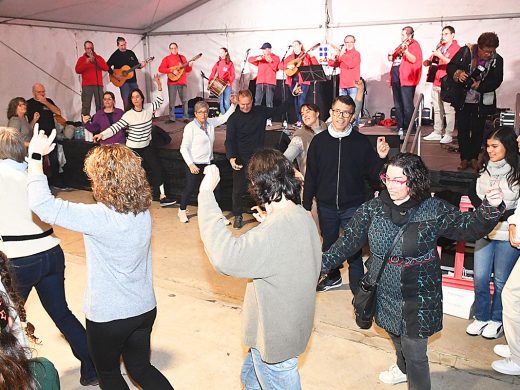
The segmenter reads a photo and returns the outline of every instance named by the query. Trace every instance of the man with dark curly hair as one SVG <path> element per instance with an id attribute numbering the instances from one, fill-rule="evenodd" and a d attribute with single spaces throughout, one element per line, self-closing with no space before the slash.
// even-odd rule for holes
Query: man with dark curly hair
<path id="1" fill-rule="evenodd" d="M 222 213 L 212 192 L 220 180 L 218 168 L 213 165 L 206 167 L 198 198 L 200 234 L 210 261 L 217 271 L 223 274 L 249 279 L 246 290 L 243 307 L 244 324 L 243 329 L 244 344 L 250 348 L 242 368 L 241 379 L 247 389 L 260 388 L 301 389 L 298 367 L 298 356 L 305 351 L 312 330 L 315 308 L 315 287 L 318 280 L 321 263 L 320 254 L 320 241 L 316 226 L 312 218 L 300 204 L 301 182 L 295 178 L 292 165 L 280 152 L 273 149 L 263 149 L 253 154 L 248 165 L 249 192 L 266 211 L 261 224 L 239 237 L 234 237 L 224 225 Z"/>

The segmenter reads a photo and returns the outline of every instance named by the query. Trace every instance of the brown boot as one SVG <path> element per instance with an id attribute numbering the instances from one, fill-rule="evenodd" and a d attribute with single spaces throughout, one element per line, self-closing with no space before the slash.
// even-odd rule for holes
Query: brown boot
<path id="1" fill-rule="evenodd" d="M 460 165 L 456 168 L 459 170 L 465 170 L 469 167 L 470 163 L 468 160 L 461 160 Z"/>

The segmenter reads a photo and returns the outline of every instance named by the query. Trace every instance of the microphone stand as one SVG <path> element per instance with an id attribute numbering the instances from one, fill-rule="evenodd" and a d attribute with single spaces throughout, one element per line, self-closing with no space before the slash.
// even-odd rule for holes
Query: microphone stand
<path id="1" fill-rule="evenodd" d="M 240 77 L 239 82 L 240 89 L 244 89 L 244 75 L 245 67 L 247 63 L 248 55 L 250 51 L 250 49 L 247 49 L 246 53 L 242 66 L 241 73 Z"/>
<path id="2" fill-rule="evenodd" d="M 200 71 L 201 76 L 202 88 L 202 97 L 203 101 L 205 99 L 204 96 L 205 92 L 203 91 L 205 91 L 204 86 L 204 79 L 208 79 L 205 75 L 203 71 Z"/>
<path id="3" fill-rule="evenodd" d="M 284 103 L 286 99 L 286 84 L 285 86 L 286 79 L 286 75 L 284 69 L 282 69 L 283 74 L 282 85 L 282 98 Z M 286 110 L 282 116 L 282 128 L 287 131 L 287 125 L 289 120 L 287 111 Z M 289 51 L 292 46 L 293 45 L 289 45 L 286 50 L 280 62 L 283 65 Z M 285 115 L 285 119 L 284 121 L 284 117 Z"/>
<path id="4" fill-rule="evenodd" d="M 332 83 L 333 89 L 333 93 L 332 100 L 334 100 L 336 96 L 336 80 L 335 75 L 336 77 L 336 71 L 338 67 L 340 61 L 339 61 L 341 53 L 341 51 L 344 45 L 342 45 L 344 44 L 340 45 L 340 55 L 339 55 L 337 60 L 335 59 L 333 67 L 333 70 L 331 74 Z"/>
<path id="5" fill-rule="evenodd" d="M 98 100 L 100 105 L 99 109 L 97 105 L 98 104 L 95 104 L 96 108 L 96 112 L 100 110 L 103 106 L 103 103 L 100 94 L 99 89 L 100 85 L 98 83 L 98 66 L 95 52 L 93 51 L 92 50 L 94 64 L 95 66 L 96 86 L 96 90 L 95 92 L 98 98 Z M 100 76 L 102 80 L 102 75 L 100 70 Z"/>

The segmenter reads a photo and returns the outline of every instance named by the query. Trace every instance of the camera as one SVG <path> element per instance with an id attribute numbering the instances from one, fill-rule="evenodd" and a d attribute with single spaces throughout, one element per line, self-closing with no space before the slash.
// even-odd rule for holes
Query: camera
<path id="1" fill-rule="evenodd" d="M 485 71 L 486 70 L 484 66 L 480 65 L 478 65 L 468 77 L 464 83 L 463 86 L 464 89 L 469 90 L 475 81 L 480 78 Z"/>

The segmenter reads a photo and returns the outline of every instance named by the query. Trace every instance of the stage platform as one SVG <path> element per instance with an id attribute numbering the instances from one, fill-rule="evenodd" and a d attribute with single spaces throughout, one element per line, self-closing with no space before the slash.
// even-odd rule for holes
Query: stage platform
<path id="1" fill-rule="evenodd" d="M 459 164 L 459 155 L 454 150 L 457 145 L 443 146 L 437 142 L 430 142 L 422 141 L 420 154 L 431 173 L 432 191 L 450 190 L 466 194 L 468 186 L 476 176 L 472 171 L 461 172 L 456 169 Z M 184 186 L 185 174 L 184 162 L 179 151 L 185 122 L 179 121 L 172 123 L 167 122 L 168 116 L 154 118 L 154 124 L 168 133 L 173 138 L 169 145 L 158 148 L 158 152 L 164 171 L 166 192 L 175 199 L 179 200 Z M 89 183 L 83 171 L 83 163 L 85 155 L 94 144 L 83 141 L 71 140 L 62 141 L 67 161 L 64 170 L 65 181 L 68 186 L 80 189 L 89 189 Z M 220 168 L 221 176 L 222 206 L 228 211 L 231 207 L 232 170 L 225 156 L 225 149 L 224 144 L 226 133 L 226 125 L 216 127 L 214 150 L 215 163 Z M 396 132 L 388 128 L 380 126 L 362 127 L 359 131 L 368 136 L 375 148 L 377 137 L 384 135 L 391 148 L 390 155 L 398 153 L 400 146 L 400 141 Z M 282 131 L 282 126 L 280 122 L 273 122 L 273 127 L 266 129 L 266 146 L 278 148 L 283 152 L 290 141 L 290 136 Z M 429 134 L 432 130 L 431 126 L 422 126 L 422 135 Z M 196 194 L 189 203 L 196 204 Z"/>

